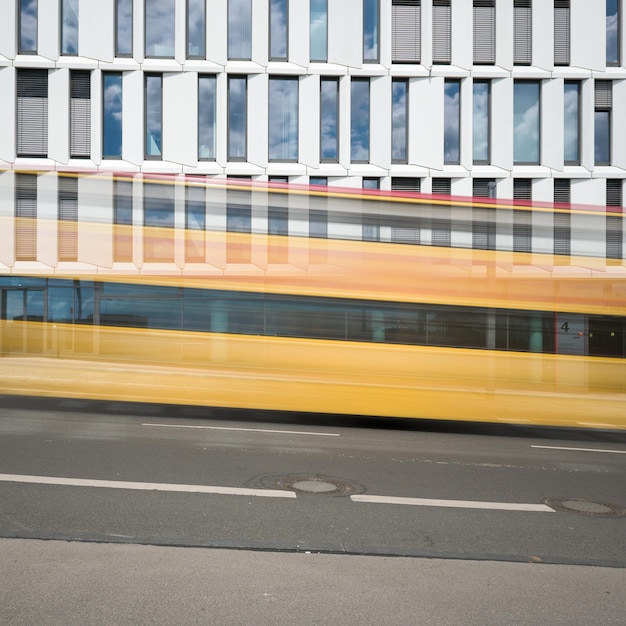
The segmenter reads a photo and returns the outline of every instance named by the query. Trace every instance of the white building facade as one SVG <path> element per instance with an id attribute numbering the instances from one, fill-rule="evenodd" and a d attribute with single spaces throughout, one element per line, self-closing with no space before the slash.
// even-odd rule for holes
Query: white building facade
<path id="1" fill-rule="evenodd" d="M 622 26 L 626 0 L 97 0 L 0 0 L 0 169 L 69 169 L 249 177 L 253 180 L 414 191 L 621 206 L 626 175 L 626 30 Z"/>

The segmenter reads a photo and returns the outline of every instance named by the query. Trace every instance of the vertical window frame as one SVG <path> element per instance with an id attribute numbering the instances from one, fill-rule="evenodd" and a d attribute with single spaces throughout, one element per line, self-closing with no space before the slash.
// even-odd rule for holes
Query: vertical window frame
<path id="1" fill-rule="evenodd" d="M 492 132 L 492 87 L 491 80 L 487 79 L 477 79 L 473 81 L 473 95 L 472 102 L 473 106 L 472 113 L 473 126 L 472 149 L 472 154 L 473 164 L 478 165 L 487 165 L 491 163 L 491 153 L 492 143 L 491 138 Z M 476 158 L 476 130 L 477 126 L 476 121 L 476 85 L 486 85 L 487 91 L 486 130 L 487 131 L 486 144 L 486 158 Z"/>
<path id="2" fill-rule="evenodd" d="M 206 41 L 207 9 L 206 0 L 186 0 L 185 40 L 186 44 L 186 59 L 206 59 Z M 190 26 L 191 18 L 190 4 L 195 1 L 202 7 L 201 44 L 200 46 L 201 50 L 197 53 L 191 53 L 191 30 Z"/>
<path id="3" fill-rule="evenodd" d="M 133 4 L 133 0 L 115 0 L 115 56 L 118 58 L 131 58 L 133 55 L 134 40 L 133 31 L 134 11 Z M 120 4 L 127 3 L 130 8 L 129 41 L 128 43 L 130 48 L 128 52 L 121 51 L 120 31 L 121 19 Z"/>
<path id="4" fill-rule="evenodd" d="M 216 144 L 217 126 L 216 122 L 217 88 L 217 76 L 214 74 L 198 74 L 198 161 L 216 161 Z M 212 109 L 212 115 L 209 123 L 212 128 L 212 144 L 209 149 L 210 156 L 202 156 L 203 119 L 202 112 L 205 101 L 202 97 L 202 84 L 205 80 L 207 83 L 212 83 L 212 101 L 211 105 Z"/>
<path id="5" fill-rule="evenodd" d="M 450 0 L 433 0 L 432 35 L 432 60 L 434 65 L 451 65 L 451 53 L 452 43 L 451 32 L 452 8 Z"/>
<path id="6" fill-rule="evenodd" d="M 18 5 L 18 30 L 17 34 L 18 44 L 18 54 L 31 54 L 35 55 L 38 54 L 38 27 L 39 23 L 38 8 L 38 0 L 28 0 L 30 3 L 34 3 L 34 19 L 35 23 L 34 36 L 34 42 L 32 47 L 27 47 L 23 46 L 24 36 L 24 24 L 25 4 L 27 0 L 19 0 Z"/>
<path id="7" fill-rule="evenodd" d="M 528 66 L 532 65 L 533 32 L 532 23 L 532 0 L 514 0 L 514 33 L 513 52 L 514 56 L 513 63 L 516 66 Z"/>
<path id="8" fill-rule="evenodd" d="M 351 121 L 350 136 L 350 163 L 369 163 L 371 152 L 371 79 L 368 77 L 351 77 L 351 91 L 350 114 Z M 355 142 L 355 137 L 357 130 L 355 119 L 359 116 L 354 114 L 359 112 L 355 107 L 356 100 L 355 95 L 355 87 L 360 84 L 367 84 L 367 156 L 363 159 L 359 159 L 355 158 L 355 150 L 361 142 Z"/>
<path id="9" fill-rule="evenodd" d="M 37 69 L 17 68 L 16 73 L 16 156 L 21 157 L 40 157 L 47 158 L 48 154 L 49 77 L 47 69 Z M 29 149 L 32 145 L 33 151 Z"/>
<path id="10" fill-rule="evenodd" d="M 606 67 L 618 67 L 621 65 L 622 53 L 621 39 L 623 23 L 622 22 L 622 10 L 623 4 L 618 0 L 607 0 L 606 9 L 606 31 L 607 35 L 606 40 L 607 41 L 606 48 Z M 615 2 L 616 10 L 616 19 L 617 23 L 616 27 L 615 56 L 615 60 L 609 60 L 609 46 L 608 27 L 609 13 L 608 15 L 609 2 Z"/>
<path id="11" fill-rule="evenodd" d="M 227 160 L 235 162 L 247 161 L 248 141 L 248 77 L 244 75 L 229 75 L 227 78 L 227 108 L 228 112 L 227 129 Z M 233 126 L 231 120 L 233 114 L 232 107 L 232 96 L 231 83 L 236 80 L 240 80 L 244 81 L 243 109 L 243 124 L 244 128 L 243 151 L 243 155 L 233 155 L 233 146 L 231 140 L 231 134 L 233 131 Z"/>
<path id="12" fill-rule="evenodd" d="M 542 113 L 542 85 L 540 80 L 514 80 L 514 96 L 513 100 L 514 112 L 513 128 L 514 136 L 513 146 L 514 152 L 514 165 L 537 165 L 541 164 L 542 154 L 541 146 L 542 138 L 541 111 Z M 515 121 L 515 111 L 516 105 L 515 88 L 522 85 L 533 85 L 537 87 L 537 101 L 538 105 L 537 122 L 537 143 L 536 147 L 537 155 L 537 160 L 516 159 L 516 151 L 515 132 L 516 128 Z"/>
<path id="13" fill-rule="evenodd" d="M 571 15 L 570 0 L 554 0 L 554 66 L 569 66 L 571 61 Z"/>
<path id="14" fill-rule="evenodd" d="M 339 115 L 339 99 L 340 95 L 339 88 L 339 79 L 335 77 L 322 77 L 320 80 L 320 143 L 319 147 L 320 151 L 320 162 L 335 163 L 339 162 L 339 126 L 340 122 Z M 327 135 L 324 132 L 325 115 L 326 109 L 324 102 L 324 92 L 323 85 L 334 85 L 334 95 L 335 99 L 332 124 L 334 131 L 334 156 L 324 156 L 325 149 L 324 148 Z"/>
<path id="15" fill-rule="evenodd" d="M 449 165 L 457 165 L 460 163 L 461 147 L 461 79 L 444 79 L 444 135 L 443 139 L 444 143 L 444 164 Z M 450 120 L 445 114 L 445 101 L 447 97 L 447 90 L 449 86 L 456 86 L 456 94 L 458 98 L 458 104 L 456 108 L 456 114 L 455 118 L 456 128 L 453 134 L 445 128 Z M 446 155 L 448 151 L 447 144 L 454 137 L 456 148 L 456 158 L 448 158 Z"/>
<path id="16" fill-rule="evenodd" d="M 309 54 L 311 62 L 327 62 L 328 58 L 328 0 L 310 0 L 309 29 Z M 316 38 L 317 31 L 313 32 L 314 14 L 313 10 L 314 2 L 316 7 L 320 6 L 323 11 L 315 11 L 315 15 L 322 12 L 324 16 L 324 34 L 321 43 L 319 47 L 324 49 L 323 55 L 321 57 L 314 53 L 314 47 L 313 43 Z"/>
<path id="17" fill-rule="evenodd" d="M 392 143 L 391 147 L 392 163 L 408 163 L 409 119 L 409 78 L 394 77 L 392 80 L 392 126 L 391 131 Z M 404 86 L 404 93 L 403 120 L 401 129 L 396 125 L 395 106 L 394 100 L 395 96 L 394 91 L 394 86 L 400 84 Z M 403 134 L 401 152 L 402 156 L 394 156 L 396 145 L 394 140 L 396 136 L 396 132 Z"/>
<path id="18" fill-rule="evenodd" d="M 119 124 L 119 154 L 106 154 L 107 116 L 106 102 L 107 92 L 106 82 L 110 79 L 114 79 L 119 80 L 120 90 L 120 107 L 121 117 L 123 114 L 123 72 L 103 72 L 102 75 L 102 157 L 104 160 L 111 159 L 122 159 L 123 145 L 123 116 Z"/>
<path id="19" fill-rule="evenodd" d="M 564 165 L 580 165 L 581 161 L 581 148 L 582 126 L 581 117 L 582 95 L 582 86 L 580 81 L 576 80 L 564 80 L 564 90 L 567 91 L 567 87 L 576 87 L 577 94 L 576 127 L 576 159 L 567 158 L 567 146 L 564 144 Z M 567 137 L 567 115 L 565 110 L 564 113 L 564 143 Z M 566 105 L 566 99 L 567 101 L 566 93 L 564 93 L 564 104 Z"/>
<path id="20" fill-rule="evenodd" d="M 78 233 L 77 229 L 78 217 L 78 180 L 76 176 L 60 175 L 57 177 L 58 183 L 58 189 L 57 222 L 58 230 L 57 234 L 58 250 L 58 260 L 73 262 L 78 261 Z"/>
<path id="21" fill-rule="evenodd" d="M 380 62 L 380 0 L 363 0 L 363 23 L 362 27 L 363 39 L 363 64 L 375 64 Z M 366 31 L 366 23 L 368 20 L 368 12 L 375 9 L 374 24 L 374 33 L 369 27 Z M 371 34 L 372 39 L 372 43 L 371 47 L 367 47 L 367 40 Z"/>
<path id="22" fill-rule="evenodd" d="M 421 0 L 392 0 L 392 23 L 391 27 L 392 63 L 397 64 L 421 64 L 421 27 L 422 23 Z"/>
<path id="23" fill-rule="evenodd" d="M 91 70 L 70 70 L 70 159 L 90 159 L 91 153 Z"/>
<path id="24" fill-rule="evenodd" d="M 612 139 L 613 123 L 613 81 L 609 80 L 596 80 L 594 86 L 594 165 L 599 166 L 611 166 L 613 158 L 613 143 Z M 598 114 L 602 114 L 606 119 L 606 140 L 607 144 L 606 149 L 607 159 L 598 159 Z"/>
<path id="25" fill-rule="evenodd" d="M 289 4 L 288 0 L 268 0 L 268 5 L 269 17 L 268 21 L 269 25 L 268 42 L 268 57 L 269 61 L 287 62 L 289 58 Z M 275 2 L 280 2 L 282 7 L 284 7 L 284 41 L 280 42 L 281 47 L 284 43 L 284 55 L 278 54 L 274 54 L 273 47 L 276 42 L 273 36 L 275 23 L 274 22 L 275 15 L 273 9 Z"/>
<path id="26" fill-rule="evenodd" d="M 268 138 L 271 142 L 273 130 L 280 130 L 282 148 L 281 153 L 289 152 L 289 156 L 277 156 L 272 150 L 271 145 L 268 145 L 268 158 L 270 162 L 297 162 L 299 155 L 299 77 L 295 76 L 283 76 L 275 75 L 269 77 L 268 94 Z M 278 108 L 278 104 L 290 104 L 284 102 L 280 103 L 272 102 L 272 86 L 279 82 L 291 85 L 295 85 L 295 106 L 294 110 L 287 113 L 287 120 L 283 117 L 284 124 L 278 129 L 272 125 L 272 112 Z M 285 143 L 292 144 L 288 130 L 284 125 L 290 125 L 293 121 L 295 116 L 295 153 L 291 152 L 293 148 L 286 149 Z M 289 98 L 293 95 L 290 90 Z"/>
<path id="27" fill-rule="evenodd" d="M 228 60 L 243 61 L 250 61 L 252 57 L 252 0 L 228 0 L 227 9 L 227 56 Z M 248 40 L 244 42 L 236 42 L 230 37 L 234 35 L 232 18 L 234 11 L 234 2 L 240 2 L 243 9 L 245 4 L 249 14 L 246 19 L 248 30 Z M 234 54 L 240 47 L 243 49 L 244 54 L 240 56 Z"/>
<path id="28" fill-rule="evenodd" d="M 473 0 L 473 65 L 495 65 L 496 59 L 496 9 L 495 0 Z"/>
<path id="29" fill-rule="evenodd" d="M 144 73 L 144 80 L 144 159 L 149 160 L 158 161 L 163 159 L 163 75 L 160 73 Z M 149 82 L 154 79 L 158 79 L 159 96 L 158 125 L 158 135 L 159 139 L 158 143 L 154 142 L 158 149 L 159 154 L 151 154 L 148 148 L 149 140 L 156 135 L 151 132 L 150 123 L 150 104 L 155 100 L 149 97 Z"/>
<path id="30" fill-rule="evenodd" d="M 176 30 L 175 26 L 176 8 L 176 2 L 181 0 L 169 0 L 172 4 L 170 8 L 172 13 L 170 20 L 162 18 L 158 21 L 162 23 L 167 23 L 171 30 L 172 41 L 171 42 L 171 53 L 165 54 L 150 53 L 149 46 L 156 46 L 156 44 L 149 40 L 149 20 L 154 18 L 149 18 L 148 4 L 151 0 L 144 0 L 144 54 L 145 58 L 165 59 L 172 59 L 175 57 L 176 41 Z M 160 0 L 154 0 L 154 2 L 158 2 Z"/>
<path id="31" fill-rule="evenodd" d="M 60 50 L 62 56 L 78 56 L 79 52 L 79 0 L 60 0 L 59 8 L 60 14 L 60 21 L 59 25 L 60 31 Z M 74 24 L 70 24 L 67 18 L 69 17 L 67 9 L 71 9 L 71 4 L 74 4 L 75 9 L 75 29 L 76 34 L 75 43 L 75 51 L 71 51 L 69 48 L 72 42 L 69 39 L 70 29 Z"/>

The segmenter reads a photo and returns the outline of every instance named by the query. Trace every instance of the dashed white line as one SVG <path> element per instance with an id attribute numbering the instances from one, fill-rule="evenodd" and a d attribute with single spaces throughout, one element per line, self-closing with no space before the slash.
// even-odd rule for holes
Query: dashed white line
<path id="1" fill-rule="evenodd" d="M 352 495 L 351 500 L 355 502 L 360 502 L 384 504 L 391 504 L 417 506 L 453 508 L 462 508 L 492 510 L 520 511 L 531 512 L 554 512 L 554 509 L 546 505 L 541 504 L 519 503 L 487 502 L 455 500 L 429 499 L 420 498 L 398 497 L 367 495 Z"/>
<path id="2" fill-rule="evenodd" d="M 614 453 L 615 454 L 626 454 L 626 450 L 602 449 L 593 449 L 587 448 L 569 447 L 553 446 L 535 445 L 531 445 L 532 448 L 548 449 L 553 450 L 579 451 L 586 452 Z"/>
<path id="3" fill-rule="evenodd" d="M 118 481 L 44 476 L 39 476 L 8 474 L 0 474 L 0 482 L 11 482 L 82 487 L 90 487 L 133 490 L 212 494 L 277 498 L 297 498 L 296 493 L 292 491 L 264 489 L 241 488 L 214 486 L 182 484 Z"/>
<path id="4" fill-rule="evenodd" d="M 142 426 L 151 427 L 198 429 L 212 430 L 229 431 L 254 432 L 278 434 L 289 434 L 300 435 L 319 436 L 340 437 L 341 435 L 337 433 L 314 432 L 281 430 L 249 428 L 227 427 L 207 426 L 193 425 L 171 424 L 142 423 Z"/>

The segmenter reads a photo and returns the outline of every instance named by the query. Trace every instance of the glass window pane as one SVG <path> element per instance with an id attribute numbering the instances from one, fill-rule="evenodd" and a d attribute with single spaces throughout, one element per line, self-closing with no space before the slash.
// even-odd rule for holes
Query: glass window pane
<path id="1" fill-rule="evenodd" d="M 188 58 L 203 58 L 206 56 L 205 33 L 205 12 L 206 0 L 187 0 L 188 15 L 187 30 L 187 54 Z"/>
<path id="2" fill-rule="evenodd" d="M 215 76 L 199 76 L 199 82 L 198 101 L 199 145 L 198 159 L 215 159 L 215 125 L 216 121 L 215 112 L 216 86 L 216 80 Z"/>
<path id="3" fill-rule="evenodd" d="M 175 0 L 146 0 L 145 9 L 145 54 L 149 57 L 174 57 L 175 35 Z"/>
<path id="4" fill-rule="evenodd" d="M 379 23 L 378 6 L 378 0 L 363 0 L 363 61 L 377 62 L 379 57 L 379 52 L 378 48 L 379 44 L 379 34 L 378 27 Z"/>
<path id="5" fill-rule="evenodd" d="M 580 83 L 565 82 L 564 89 L 564 162 L 579 163 L 579 129 Z"/>
<path id="6" fill-rule="evenodd" d="M 287 0 L 271 0 L 270 5 L 270 59 L 279 60 L 287 60 L 287 55 Z"/>
<path id="7" fill-rule="evenodd" d="M 122 73 L 103 73 L 103 157 L 107 158 L 121 158 L 122 154 Z"/>
<path id="8" fill-rule="evenodd" d="M 145 79 L 146 83 L 145 93 L 146 103 L 146 121 L 145 152 L 147 157 L 159 158 L 162 154 L 162 77 L 159 75 L 146 75 Z"/>
<path id="9" fill-rule="evenodd" d="M 327 0 L 310 0 L 310 57 L 311 61 L 327 61 L 327 39 L 328 17 Z"/>
<path id="10" fill-rule="evenodd" d="M 269 84 L 269 158 L 276 160 L 297 160 L 298 156 L 298 79 L 270 79 Z"/>
<path id="11" fill-rule="evenodd" d="M 595 131 L 595 165 L 610 165 L 610 111 L 595 111 L 594 115 Z"/>
<path id="12" fill-rule="evenodd" d="M 392 84 L 392 160 L 398 162 L 406 162 L 407 158 L 407 122 L 408 92 L 408 80 L 394 80 Z"/>
<path id="13" fill-rule="evenodd" d="M 338 157 L 338 110 L 339 84 L 337 79 L 321 79 L 321 124 L 320 128 L 321 134 L 321 160 L 332 161 L 337 161 Z"/>
<path id="14" fill-rule="evenodd" d="M 444 94 L 444 163 L 458 163 L 460 159 L 460 81 L 455 80 L 453 81 L 445 81 Z"/>
<path id="15" fill-rule="evenodd" d="M 251 28 L 252 10 L 251 0 L 229 0 L 228 5 L 228 58 L 247 60 L 251 59 L 251 46 L 252 32 Z"/>
<path id="16" fill-rule="evenodd" d="M 228 82 L 228 159 L 246 159 L 247 132 L 246 99 L 246 77 L 229 77 Z"/>
<path id="17" fill-rule="evenodd" d="M 490 114 L 489 107 L 489 83 L 485 81 L 480 82 L 474 82 L 473 87 L 473 161 L 488 163 L 490 158 L 489 149 L 490 144 L 489 123 Z"/>
<path id="18" fill-rule="evenodd" d="M 116 7 L 116 56 L 128 56 L 132 55 L 132 47 L 133 37 L 132 33 L 133 23 L 132 0 L 117 0 Z"/>
<path id="19" fill-rule="evenodd" d="M 539 163 L 540 105 L 539 101 L 540 87 L 538 82 L 523 81 L 525 82 L 515 82 L 514 87 L 514 163 Z"/>
<path id="20" fill-rule="evenodd" d="M 20 0 L 19 29 L 19 52 L 23 53 L 28 52 L 37 52 L 37 0 Z"/>
<path id="21" fill-rule="evenodd" d="M 619 65 L 620 58 L 619 35 L 619 0 L 606 0 L 606 65 Z"/>
<path id="22" fill-rule="evenodd" d="M 67 55 L 78 55 L 78 0 L 62 0 L 62 54 Z"/>
<path id="23" fill-rule="evenodd" d="M 369 79 L 353 79 L 351 85 L 351 160 L 355 162 L 365 162 L 369 161 L 370 128 L 370 84 Z"/>

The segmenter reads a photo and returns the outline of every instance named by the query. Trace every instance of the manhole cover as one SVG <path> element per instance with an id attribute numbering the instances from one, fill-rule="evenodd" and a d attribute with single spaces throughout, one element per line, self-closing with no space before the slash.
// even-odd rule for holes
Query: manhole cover
<path id="1" fill-rule="evenodd" d="M 289 475 L 279 474 L 264 474 L 255 477 L 246 482 L 246 486 L 254 488 L 281 489 L 298 492 L 300 494 L 322 494 L 330 496 L 347 496 L 355 493 L 359 494 L 365 492 L 365 487 L 351 480 L 324 475 L 314 474 L 293 474 Z"/>
<path id="2" fill-rule="evenodd" d="M 573 513 L 581 515 L 597 517 L 622 517 L 626 516 L 626 509 L 618 505 L 577 498 L 562 498 L 555 497 L 544 499 L 544 503 L 557 511 Z"/>

